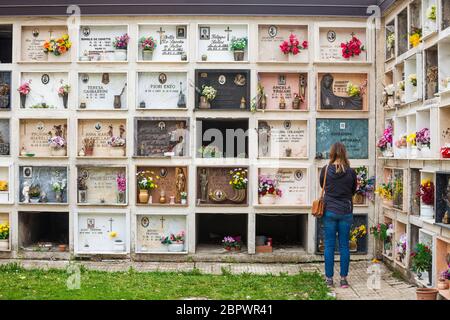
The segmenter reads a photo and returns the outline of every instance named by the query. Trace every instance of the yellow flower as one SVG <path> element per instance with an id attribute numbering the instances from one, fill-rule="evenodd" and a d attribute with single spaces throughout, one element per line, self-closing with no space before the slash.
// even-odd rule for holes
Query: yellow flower
<path id="1" fill-rule="evenodd" d="M 419 45 L 421 40 L 420 34 L 416 33 L 413 34 L 409 37 L 409 41 L 412 47 L 415 47 Z"/>
<path id="2" fill-rule="evenodd" d="M 113 231 L 112 232 L 111 231 L 109 235 L 112 239 L 113 238 L 117 237 L 117 232 Z"/>

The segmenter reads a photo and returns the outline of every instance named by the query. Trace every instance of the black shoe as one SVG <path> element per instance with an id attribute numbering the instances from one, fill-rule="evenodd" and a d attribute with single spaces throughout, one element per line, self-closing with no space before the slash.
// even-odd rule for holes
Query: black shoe
<path id="1" fill-rule="evenodd" d="M 340 282 L 340 287 L 343 288 L 348 288 L 349 286 L 347 279 L 341 279 Z"/>

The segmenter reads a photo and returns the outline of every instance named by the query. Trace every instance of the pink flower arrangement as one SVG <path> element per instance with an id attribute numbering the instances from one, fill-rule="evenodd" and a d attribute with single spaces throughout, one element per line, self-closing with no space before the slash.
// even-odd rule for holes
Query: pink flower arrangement
<path id="1" fill-rule="evenodd" d="M 427 146 L 425 147 L 430 147 L 430 141 L 431 143 L 430 135 L 430 131 L 428 128 L 424 128 L 416 132 L 416 143 L 421 145 L 422 147 Z"/>
<path id="2" fill-rule="evenodd" d="M 341 43 L 342 52 L 342 56 L 346 59 L 349 59 L 350 57 L 359 56 L 363 50 L 365 52 L 365 48 L 357 37 L 353 35 L 351 40 L 345 43 Z"/>
<path id="3" fill-rule="evenodd" d="M 185 233 L 186 232 L 182 231 L 175 235 L 174 234 L 170 234 L 169 236 L 162 236 L 161 239 L 161 243 L 165 245 L 168 245 L 174 243 L 184 243 L 185 239 Z"/>
<path id="4" fill-rule="evenodd" d="M 258 193 L 260 196 L 264 196 L 268 194 L 271 195 L 275 195 L 279 197 L 283 196 L 282 195 L 282 191 L 278 188 L 278 183 L 276 179 L 272 179 L 266 176 L 262 175 L 259 178 Z"/>
<path id="5" fill-rule="evenodd" d="M 120 173 L 118 173 L 116 179 L 118 192 L 125 192 L 126 190 L 126 178 L 124 174 Z"/>
<path id="6" fill-rule="evenodd" d="M 55 136 L 48 139 L 48 143 L 50 147 L 58 149 L 64 147 L 66 143 L 65 139 L 60 136 Z"/>
<path id="7" fill-rule="evenodd" d="M 386 150 L 388 147 L 388 145 L 392 146 L 393 138 L 393 130 L 392 126 L 389 125 L 384 131 L 382 137 L 378 140 L 377 145 L 378 148 L 382 151 Z"/>
<path id="8" fill-rule="evenodd" d="M 139 43 L 142 49 L 145 50 L 153 51 L 156 47 L 157 45 L 153 37 L 149 36 L 150 37 L 141 37 L 139 41 Z"/>
<path id="9" fill-rule="evenodd" d="M 17 89 L 20 94 L 23 95 L 28 95 L 31 90 L 30 85 L 31 81 L 27 81 L 29 82 L 25 82 Z"/>
<path id="10" fill-rule="evenodd" d="M 116 37 L 114 41 L 113 40 L 113 45 L 115 49 L 127 49 L 128 43 L 130 38 L 129 38 L 128 34 L 125 34 L 119 37 Z"/>
<path id="11" fill-rule="evenodd" d="M 223 247 L 227 250 L 231 250 L 231 248 L 233 248 L 240 249 L 242 245 L 242 241 L 240 236 L 234 236 L 236 237 L 230 236 L 226 236 L 222 241 L 222 243 Z"/>
<path id="12" fill-rule="evenodd" d="M 107 140 L 107 144 L 112 147 L 122 147 L 126 145 L 126 140 L 124 138 L 116 136 L 112 136 Z"/>
<path id="13" fill-rule="evenodd" d="M 308 43 L 305 39 L 300 45 L 300 42 L 296 36 L 297 35 L 291 34 L 288 41 L 287 40 L 283 41 L 281 45 L 280 46 L 281 51 L 285 54 L 287 54 L 291 53 L 294 55 L 300 54 L 300 50 L 309 48 L 308 47 Z"/>
<path id="14" fill-rule="evenodd" d="M 63 86 L 59 87 L 58 91 L 58 95 L 61 96 L 67 95 L 70 91 L 70 86 L 68 85 L 61 85 Z"/>

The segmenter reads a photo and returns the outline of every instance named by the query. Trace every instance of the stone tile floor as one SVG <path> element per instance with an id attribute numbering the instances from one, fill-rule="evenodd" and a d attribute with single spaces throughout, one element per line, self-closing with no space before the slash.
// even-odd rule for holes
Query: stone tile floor
<path id="1" fill-rule="evenodd" d="M 300 271 L 311 272 L 318 272 L 323 274 L 324 270 L 324 263 L 286 264 L 238 263 L 190 262 L 177 263 L 171 262 L 137 262 L 112 260 L 110 261 L 85 261 L 81 262 L 87 269 L 91 269 L 109 271 L 126 271 L 131 267 L 138 271 L 189 271 L 195 268 L 199 269 L 202 273 L 221 274 L 224 269 L 234 274 L 244 273 L 265 274 L 277 274 L 281 273 L 294 274 Z M 373 268 L 373 263 L 369 261 L 358 261 L 356 262 L 351 262 L 348 280 L 350 284 L 350 288 L 344 289 L 336 287 L 331 294 L 339 300 L 411 300 L 415 299 L 415 287 L 400 279 L 393 277 L 392 273 L 387 267 L 382 264 L 377 264 L 379 272 L 375 273 L 368 272 L 368 268 Z M 26 268 L 66 268 L 69 263 L 68 261 L 30 260 L 20 260 L 7 259 L 0 260 L 0 264 L 4 264 L 13 262 L 17 262 Z M 338 283 L 339 279 L 339 262 L 335 267 L 335 282 Z M 378 280 L 374 282 L 375 288 L 373 289 L 369 288 L 368 283 L 368 278 Z M 376 279 L 376 274 L 380 275 Z"/>

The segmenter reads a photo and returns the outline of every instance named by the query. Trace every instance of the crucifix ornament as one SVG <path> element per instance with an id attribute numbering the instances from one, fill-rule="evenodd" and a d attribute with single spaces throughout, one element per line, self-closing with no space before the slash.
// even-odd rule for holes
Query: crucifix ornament
<path id="1" fill-rule="evenodd" d="M 227 41 L 231 40 L 230 39 L 230 32 L 232 32 L 232 31 L 229 26 L 226 27 L 228 28 L 224 30 L 227 34 Z"/>
<path id="2" fill-rule="evenodd" d="M 166 31 L 162 29 L 162 28 L 161 26 L 157 32 L 159 35 L 159 43 L 162 44 L 162 40 L 166 39 L 165 38 L 165 33 Z"/>

